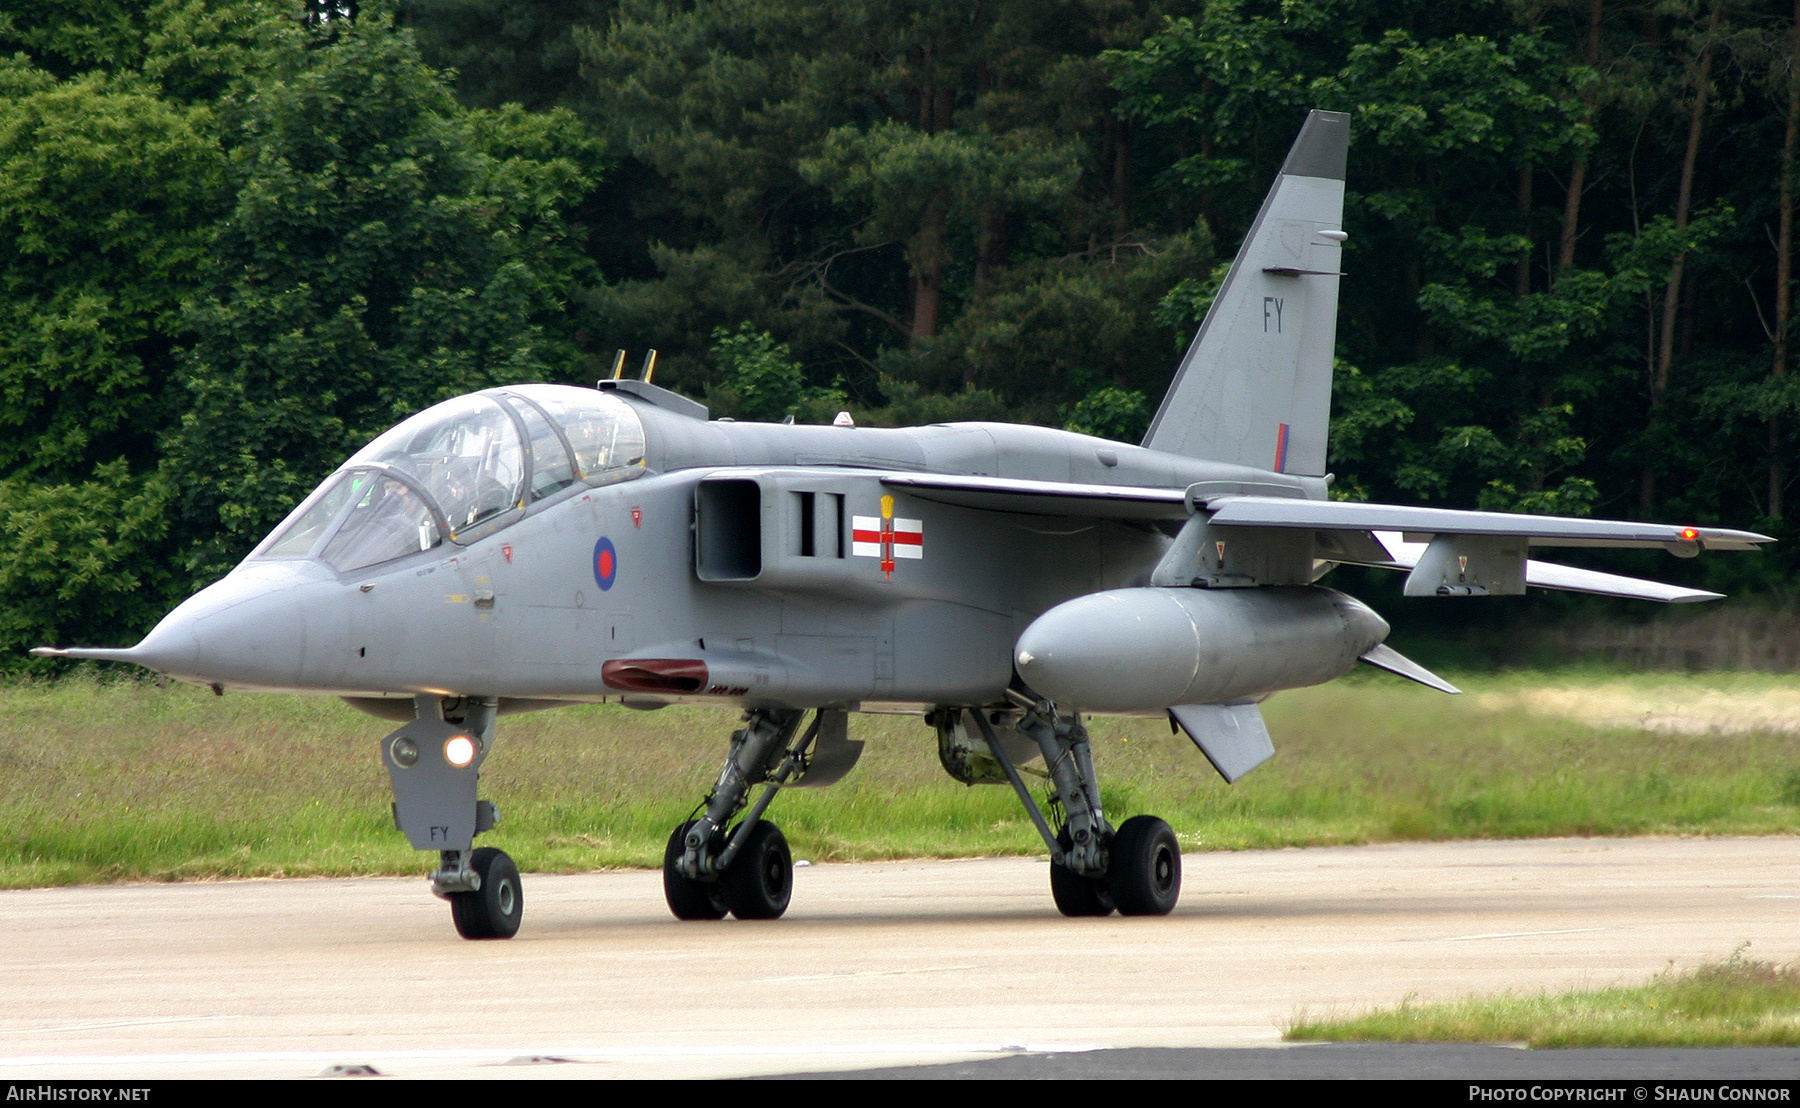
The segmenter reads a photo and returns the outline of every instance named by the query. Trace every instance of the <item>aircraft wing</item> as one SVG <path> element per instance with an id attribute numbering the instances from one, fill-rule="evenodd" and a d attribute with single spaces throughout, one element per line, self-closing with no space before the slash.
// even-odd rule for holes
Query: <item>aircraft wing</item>
<path id="1" fill-rule="evenodd" d="M 1683 556 L 1706 550 L 1749 550 L 1774 539 L 1752 532 L 1632 521 L 1595 520 L 1578 518 L 1256 496 L 1223 496 L 1207 500 L 1213 525 L 1400 532 L 1406 535 L 1445 535 L 1525 538 L 1533 546 L 1663 547 Z"/>
<path id="2" fill-rule="evenodd" d="M 1750 550 L 1772 538 L 1751 532 L 1667 524 L 1316 500 L 1287 496 L 1221 495 L 1205 498 L 1214 525 L 1367 532 L 1386 531 L 1429 536 L 1440 534 L 1525 538 L 1533 546 L 1664 547 L 1682 555 L 1707 550 Z M 924 499 L 993 511 L 1112 518 L 1185 519 L 1190 489 L 1094 484 L 994 477 L 884 472 L 879 478 L 885 486 L 905 488 Z"/>
<path id="3" fill-rule="evenodd" d="M 1279 496 L 1224 495 L 1205 498 L 1212 525 L 1314 530 L 1323 544 L 1320 555 L 1335 561 L 1404 570 L 1415 569 L 1428 550 L 1428 540 L 1439 535 L 1494 539 L 1521 538 L 1530 546 L 1663 548 L 1684 557 L 1706 550 L 1748 550 L 1772 539 L 1753 532 L 1633 521 L 1618 521 L 1305 499 Z M 883 473 L 880 482 L 928 500 L 991 511 L 1090 518 L 1182 520 L 1189 514 L 1188 504 L 1198 490 L 937 474 Z M 1712 592 L 1534 560 L 1525 560 L 1522 585 L 1670 603 L 1691 603 L 1721 598 Z"/>

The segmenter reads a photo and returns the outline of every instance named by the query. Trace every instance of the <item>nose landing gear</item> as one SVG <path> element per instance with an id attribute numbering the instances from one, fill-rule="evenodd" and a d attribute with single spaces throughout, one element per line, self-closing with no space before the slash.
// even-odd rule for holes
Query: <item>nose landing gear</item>
<path id="1" fill-rule="evenodd" d="M 443 700 L 435 696 L 414 697 L 415 719 L 381 741 L 382 759 L 393 786 L 395 823 L 415 849 L 436 851 L 440 863 L 429 879 L 434 893 L 449 902 L 457 932 L 467 939 L 505 939 L 516 935 L 522 918 L 523 898 L 519 870 L 507 854 L 495 848 L 472 849 L 474 837 L 492 828 L 499 817 L 492 803 L 477 799 L 479 769 L 492 745 L 498 702 L 492 698 Z"/>

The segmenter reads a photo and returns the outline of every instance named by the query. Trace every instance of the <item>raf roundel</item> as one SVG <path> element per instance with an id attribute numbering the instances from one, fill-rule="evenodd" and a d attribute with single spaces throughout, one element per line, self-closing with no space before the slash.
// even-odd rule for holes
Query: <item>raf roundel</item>
<path id="1" fill-rule="evenodd" d="M 603 537 L 598 540 L 594 549 L 593 564 L 594 576 L 597 584 L 602 591 L 610 590 L 616 578 L 617 562 L 617 555 L 613 544 L 609 538 Z"/>

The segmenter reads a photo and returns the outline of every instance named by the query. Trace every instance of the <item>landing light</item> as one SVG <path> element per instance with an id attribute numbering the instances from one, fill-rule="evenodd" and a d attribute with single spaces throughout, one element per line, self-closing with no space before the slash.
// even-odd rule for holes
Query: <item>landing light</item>
<path id="1" fill-rule="evenodd" d="M 475 757 L 476 749 L 474 742 L 467 736 L 457 735 L 445 742 L 444 755 L 447 762 L 454 767 L 461 768 L 470 764 Z"/>

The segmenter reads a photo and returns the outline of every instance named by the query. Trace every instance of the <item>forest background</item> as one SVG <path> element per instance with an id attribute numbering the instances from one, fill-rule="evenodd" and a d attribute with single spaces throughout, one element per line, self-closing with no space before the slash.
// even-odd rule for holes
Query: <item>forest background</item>
<path id="1" fill-rule="evenodd" d="M 1800 553 L 1791 519 L 1800 425 L 1800 376 L 1791 371 L 1796 136 L 1800 131 L 1800 0 L 678 0 L 0 0 L 0 672 L 33 668 L 22 650 L 41 643 L 129 643 L 186 594 L 226 571 L 341 459 L 402 416 L 460 392 L 524 379 L 592 383 L 618 350 L 660 350 L 656 379 L 737 418 L 822 420 L 847 407 L 862 424 L 1005 418 L 1138 439 L 1308 107 L 1353 114 L 1331 460 L 1339 497 L 1748 526 L 1788 540 L 1767 553 L 1673 563 L 1625 553 L 1603 563 L 1788 606 Z"/>

